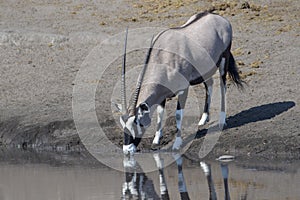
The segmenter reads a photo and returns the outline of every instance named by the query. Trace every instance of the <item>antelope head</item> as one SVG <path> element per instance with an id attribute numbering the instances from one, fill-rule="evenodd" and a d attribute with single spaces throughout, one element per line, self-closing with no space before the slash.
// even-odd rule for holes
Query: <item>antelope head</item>
<path id="1" fill-rule="evenodd" d="M 131 103 L 129 107 L 127 107 L 126 102 L 126 93 L 125 78 L 126 56 L 127 37 L 128 33 L 128 29 L 126 30 L 124 53 L 122 71 L 122 79 L 121 94 L 122 104 L 120 110 L 122 111 L 122 115 L 120 118 L 120 122 L 122 126 L 124 133 L 123 152 L 126 154 L 135 152 L 136 148 L 140 141 L 145 128 L 149 126 L 151 122 L 150 113 L 150 108 L 147 103 L 142 103 L 137 106 L 138 99 L 146 69 L 149 62 L 150 56 L 153 46 L 153 38 L 152 38 L 150 47 L 147 54 L 146 58 L 145 63 L 141 72 L 138 79 L 136 88 L 134 93 L 132 97 Z"/>

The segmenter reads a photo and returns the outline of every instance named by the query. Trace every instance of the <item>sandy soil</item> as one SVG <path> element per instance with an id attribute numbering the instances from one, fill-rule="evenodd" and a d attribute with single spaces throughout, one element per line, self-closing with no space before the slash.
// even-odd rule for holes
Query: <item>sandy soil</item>
<path id="1" fill-rule="evenodd" d="M 231 22 L 234 30 L 233 51 L 244 81 L 248 83 L 243 93 L 229 83 L 227 97 L 227 126 L 210 156 L 225 154 L 254 158 L 277 159 L 300 159 L 300 133 L 299 128 L 300 110 L 298 105 L 300 101 L 299 90 L 299 66 L 300 39 L 299 0 L 283 1 L 249 1 L 249 5 L 241 1 L 231 1 L 224 3 L 217 1 L 200 2 L 191 0 L 187 1 L 171 1 L 164 3 L 155 0 L 151 1 L 140 0 L 136 1 L 82 1 L 78 0 L 68 1 L 0 1 L 0 69 L 1 73 L 0 84 L 0 143 L 2 147 L 36 148 L 41 149 L 65 151 L 79 151 L 83 149 L 74 124 L 72 112 L 72 94 L 76 75 L 81 65 L 92 49 L 108 37 L 124 30 L 127 26 L 131 29 L 148 26 L 161 26 L 170 27 L 180 25 L 193 14 L 208 9 L 227 17 Z M 96 107 L 100 124 L 110 133 L 108 137 L 121 146 L 122 136 L 112 114 L 110 102 L 104 96 L 111 92 L 109 87 L 104 90 L 99 83 L 96 94 Z M 200 129 L 186 155 L 197 160 L 205 129 Z M 171 142 L 174 128 L 166 126 L 165 130 L 166 136 L 163 140 L 165 145 Z M 150 138 L 141 143 L 141 150 L 149 147 Z M 111 73 L 111 79 L 119 79 L 119 73 Z M 200 91 L 200 95 L 204 96 L 203 86 L 194 89 Z M 167 125 L 174 124 L 170 114 Z M 98 84 L 99 80 L 91 80 L 91 84 Z"/>

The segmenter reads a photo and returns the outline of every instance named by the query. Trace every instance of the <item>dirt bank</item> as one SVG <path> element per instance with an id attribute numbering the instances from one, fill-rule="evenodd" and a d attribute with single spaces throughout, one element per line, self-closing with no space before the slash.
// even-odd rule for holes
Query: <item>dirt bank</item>
<path id="1" fill-rule="evenodd" d="M 94 1 L 88 2 L 76 0 L 71 2 L 54 1 L 50 3 L 43 1 L 1 1 L 0 6 L 1 19 L 0 27 L 0 144 L 4 147 L 35 148 L 53 150 L 80 151 L 84 149 L 77 134 L 73 119 L 72 108 L 72 95 L 75 77 L 83 62 L 93 48 L 109 36 L 123 31 L 125 27 L 134 28 L 149 26 L 163 26 L 167 27 L 180 25 L 193 14 L 205 10 L 211 10 L 224 16 L 230 20 L 234 29 L 233 51 L 243 78 L 248 83 L 242 93 L 229 83 L 227 97 L 227 125 L 212 153 L 212 157 L 227 153 L 239 156 L 261 157 L 269 159 L 285 158 L 300 159 L 300 133 L 299 128 L 300 110 L 298 105 L 300 101 L 299 92 L 299 62 L 300 40 L 299 1 L 248 1 L 230 1 L 224 4 L 217 1 L 171 1 L 165 4 L 155 0 L 151 1 L 138 0 L 134 3 L 127 1 Z M 99 84 L 96 95 L 96 107 L 99 121 L 105 130 L 109 130 L 109 138 L 121 145 L 122 137 L 113 117 L 110 103 L 103 98 L 107 94 L 99 92 L 111 90 L 101 88 L 100 80 L 91 80 L 90 84 Z M 206 130 L 200 129 L 186 155 L 196 160 Z M 165 127 L 164 145 L 170 143 L 174 132 L 172 127 Z M 109 76 L 116 81 L 119 77 L 119 73 L 113 73 Z M 150 139 L 142 143 L 141 148 L 148 148 Z M 203 96 L 203 89 L 200 85 L 197 90 Z M 168 117 L 172 125 L 171 113 Z M 105 110 L 105 114 L 99 115 Z"/>

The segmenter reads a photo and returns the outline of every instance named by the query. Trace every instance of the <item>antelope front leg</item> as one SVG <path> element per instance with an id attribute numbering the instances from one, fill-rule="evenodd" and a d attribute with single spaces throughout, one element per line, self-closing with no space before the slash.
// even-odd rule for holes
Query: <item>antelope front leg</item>
<path id="1" fill-rule="evenodd" d="M 177 131 L 175 141 L 173 145 L 172 150 L 179 150 L 182 144 L 181 131 L 181 127 L 183 115 L 183 109 L 177 109 L 176 111 L 175 118 L 176 116 L 176 121 Z"/>
<path id="2" fill-rule="evenodd" d="M 161 139 L 163 135 L 162 131 L 163 125 L 163 117 L 165 108 L 165 104 L 166 100 L 164 100 L 162 104 L 157 107 L 157 130 L 155 134 L 155 136 L 152 143 L 151 149 L 156 150 L 158 147 L 160 143 L 160 139 Z"/>
<path id="3" fill-rule="evenodd" d="M 206 97 L 205 102 L 204 111 L 200 120 L 198 124 L 200 126 L 202 126 L 206 124 L 209 120 L 209 110 L 211 102 L 211 100 L 213 89 L 213 78 L 209 78 L 208 80 L 204 82 L 205 87 L 206 91 Z"/>
<path id="4" fill-rule="evenodd" d="M 182 144 L 181 132 L 183 115 L 184 109 L 184 108 L 186 101 L 188 93 L 188 89 L 187 89 L 179 93 L 177 105 L 177 108 L 175 116 L 176 120 L 177 132 L 174 144 L 173 145 L 172 150 L 179 150 Z"/>

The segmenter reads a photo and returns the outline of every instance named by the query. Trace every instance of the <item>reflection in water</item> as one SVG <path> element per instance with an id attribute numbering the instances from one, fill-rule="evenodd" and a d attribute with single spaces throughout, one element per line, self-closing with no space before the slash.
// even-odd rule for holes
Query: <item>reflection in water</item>
<path id="1" fill-rule="evenodd" d="M 216 192 L 215 189 L 211 172 L 211 168 L 210 164 L 206 164 L 205 162 L 200 162 L 201 167 L 203 170 L 207 179 L 208 186 L 209 190 L 209 199 L 212 200 L 216 200 L 217 198 Z M 226 163 L 222 163 L 220 164 L 221 168 L 224 185 L 224 187 L 225 195 L 224 193 L 225 199 L 226 200 L 230 200 L 230 197 L 228 183 L 228 166 Z"/>
<path id="2" fill-rule="evenodd" d="M 122 198 L 120 199 L 148 199 L 149 197 L 153 198 L 158 199 L 158 196 L 156 195 L 153 182 L 149 180 L 145 173 L 141 172 L 142 170 L 138 163 L 135 161 L 133 157 L 125 157 L 124 160 L 125 178 L 125 182 L 123 183 L 122 190 Z M 138 170 L 141 173 L 137 173 Z"/>
<path id="3" fill-rule="evenodd" d="M 159 153 L 155 153 L 153 157 L 159 172 L 159 184 L 160 194 L 156 194 L 153 182 L 148 179 L 145 173 L 141 172 L 142 170 L 140 165 L 136 161 L 133 156 L 124 157 L 125 181 L 122 187 L 122 199 L 157 199 L 168 200 L 170 199 L 168 191 L 166 179 L 164 173 L 164 161 L 161 157 Z M 183 172 L 183 159 L 181 155 L 176 153 L 171 154 L 176 162 L 177 168 L 178 191 L 181 200 L 190 200 L 189 194 L 187 188 Z M 206 177 L 208 186 L 209 194 L 209 200 L 217 200 L 217 196 L 212 176 L 211 165 L 205 162 L 200 162 L 200 165 Z M 221 161 L 220 165 L 223 179 L 225 195 L 224 193 L 225 200 L 230 200 L 230 196 L 228 182 L 228 175 L 229 171 L 227 163 L 222 163 Z"/>
<path id="4" fill-rule="evenodd" d="M 0 200 L 95 200 L 138 199 L 169 199 L 173 200 L 184 199 L 229 199 L 250 200 L 263 199 L 267 200 L 282 199 L 300 199 L 300 193 L 299 189 L 300 179 L 300 162 L 289 163 L 285 162 L 272 163 L 266 162 L 252 162 L 236 160 L 232 162 L 209 161 L 193 162 L 177 154 L 162 153 L 158 154 L 148 154 L 150 158 L 148 164 L 136 162 L 138 156 L 145 156 L 143 155 L 135 155 L 136 161 L 133 157 L 122 160 L 121 165 L 127 169 L 125 173 L 108 168 L 102 165 L 87 161 L 87 157 L 80 157 L 77 159 L 69 155 L 61 155 L 54 158 L 46 155 L 42 158 L 36 155 L 22 154 L 19 153 L 15 155 L 7 154 L 7 156 L 0 154 Z M 141 166 L 145 169 L 149 164 L 158 171 L 143 173 Z M 168 164 L 170 160 L 175 162 L 170 165 Z M 58 162 L 60 158 L 64 162 Z"/>

